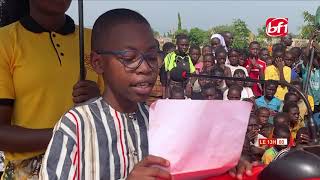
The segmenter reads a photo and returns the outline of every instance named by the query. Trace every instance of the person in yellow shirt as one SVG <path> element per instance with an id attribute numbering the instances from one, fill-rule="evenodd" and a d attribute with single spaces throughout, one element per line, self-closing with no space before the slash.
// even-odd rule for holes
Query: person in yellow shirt
<path id="1" fill-rule="evenodd" d="M 283 48 L 282 47 L 282 46 L 277 47 L 279 48 L 275 48 L 275 49 L 273 52 L 273 56 L 274 60 L 273 65 L 267 67 L 265 71 L 265 80 L 272 80 L 287 81 L 289 84 L 291 80 L 291 68 L 284 65 L 284 60 L 283 58 L 285 53 Z M 276 92 L 275 97 L 279 98 L 280 100 L 284 100 L 284 97 L 287 92 L 288 92 L 288 88 L 285 86 L 279 85 Z"/>
<path id="2" fill-rule="evenodd" d="M 297 92 L 290 88 L 289 87 L 289 92 L 292 92 L 296 94 L 299 99 L 297 103 L 298 107 L 299 107 L 300 115 L 303 118 L 301 119 L 305 119 L 305 117 L 308 113 L 307 107 L 306 105 L 300 96 Z M 301 81 L 297 80 L 293 81 L 290 83 L 301 91 L 303 91 L 303 85 Z M 314 111 L 314 100 L 312 96 L 305 94 L 305 95 L 307 98 L 310 105 L 312 111 Z"/>
<path id="3" fill-rule="evenodd" d="M 275 126 L 275 127 L 273 131 L 273 138 L 283 138 L 287 139 L 287 144 L 283 145 L 275 145 L 275 146 L 270 148 L 266 150 L 261 159 L 263 164 L 267 165 L 269 164 L 276 158 L 280 151 L 285 150 L 287 147 L 288 149 L 288 143 L 290 139 L 290 131 L 288 126 L 283 124 L 282 124 Z"/>
<path id="4" fill-rule="evenodd" d="M 100 79 L 87 62 L 86 81 L 79 81 L 79 50 L 78 46 L 79 40 L 78 32 L 79 28 L 75 25 L 73 20 L 65 14 L 70 5 L 71 0 L 58 1 L 46 0 L 29 0 L 30 11 L 28 16 L 24 17 L 17 21 L 4 27 L 0 28 L 0 140 L 0 149 L 5 152 L 5 169 L 2 179 L 37 179 L 38 173 L 41 163 L 42 156 L 52 136 L 53 127 L 62 115 L 75 104 L 83 102 L 94 97 L 100 96 L 100 91 L 97 83 Z M 85 28 L 85 55 L 90 56 L 90 45 L 91 31 Z"/>
<path id="5" fill-rule="evenodd" d="M 305 124 L 303 120 L 300 116 L 299 108 L 297 104 L 295 103 L 290 102 L 286 104 L 284 104 L 283 111 L 283 112 L 288 113 L 289 117 L 290 129 L 292 138 L 295 139 L 296 137 L 297 132 L 300 128 L 305 127 Z"/>

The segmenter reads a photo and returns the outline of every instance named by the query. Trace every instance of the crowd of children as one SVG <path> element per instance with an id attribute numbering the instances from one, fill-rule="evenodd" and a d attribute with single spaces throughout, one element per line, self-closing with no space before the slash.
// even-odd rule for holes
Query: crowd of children
<path id="1" fill-rule="evenodd" d="M 160 64 L 160 72 L 162 92 L 162 98 L 177 99 L 212 100 L 239 100 L 248 101 L 253 103 L 253 107 L 249 122 L 244 146 L 244 150 L 252 159 L 252 161 L 260 161 L 268 165 L 272 160 L 276 159 L 278 154 L 296 146 L 307 143 L 310 139 L 306 126 L 306 118 L 308 114 L 307 106 L 297 92 L 290 88 L 279 84 L 278 81 L 286 81 L 302 91 L 305 83 L 308 64 L 310 57 L 310 44 L 306 47 L 291 47 L 293 38 L 289 35 L 281 38 L 280 42 L 273 45 L 269 52 L 268 48 L 263 47 L 256 41 L 251 42 L 248 50 L 244 49 L 232 49 L 232 34 L 229 32 L 224 32 L 220 34 L 215 34 L 211 36 L 211 44 L 201 47 L 194 45 L 190 45 L 187 35 L 177 35 L 176 44 L 168 42 L 163 45 L 163 50 L 164 58 L 159 60 L 165 62 Z M 319 116 L 320 86 L 320 53 L 316 52 L 313 61 L 309 88 L 305 93 L 317 121 Z M 191 77 L 183 82 L 175 82 L 175 78 L 170 78 L 170 73 L 174 74 L 174 70 L 179 68 L 186 72 L 204 75 L 222 76 L 240 78 L 249 78 L 259 80 L 276 80 L 274 81 L 265 81 L 265 83 L 255 83 L 242 81 L 202 78 L 204 77 L 196 78 Z M 287 139 L 287 145 L 278 145 L 272 146 L 259 144 L 259 140 L 264 138 L 280 138 Z"/>

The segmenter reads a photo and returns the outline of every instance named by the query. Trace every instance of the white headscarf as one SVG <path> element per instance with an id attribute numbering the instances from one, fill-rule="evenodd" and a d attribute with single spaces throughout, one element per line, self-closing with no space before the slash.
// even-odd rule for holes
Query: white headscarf
<path id="1" fill-rule="evenodd" d="M 220 41 L 220 45 L 224 47 L 227 52 L 228 52 L 225 41 L 223 36 L 219 34 L 214 34 L 211 36 L 211 40 L 214 38 L 218 38 Z"/>

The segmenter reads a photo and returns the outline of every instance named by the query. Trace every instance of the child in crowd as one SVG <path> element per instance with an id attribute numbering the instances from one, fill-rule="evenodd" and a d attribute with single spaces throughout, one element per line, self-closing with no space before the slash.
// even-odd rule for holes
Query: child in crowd
<path id="1" fill-rule="evenodd" d="M 209 45 L 204 45 L 202 48 L 202 56 L 209 55 L 213 55 L 212 47 Z"/>
<path id="2" fill-rule="evenodd" d="M 273 58 L 270 56 L 269 55 L 266 59 L 266 65 L 267 67 L 273 65 Z"/>
<path id="3" fill-rule="evenodd" d="M 187 72 L 192 73 L 196 72 L 195 71 L 195 68 L 192 62 L 191 58 L 187 53 L 187 52 L 189 48 L 189 39 L 187 35 L 183 34 L 179 34 L 176 36 L 177 50 L 170 53 L 165 57 L 165 69 L 168 73 L 169 72 L 174 68 L 177 67 L 182 69 Z"/>
<path id="4" fill-rule="evenodd" d="M 170 89 L 170 99 L 186 99 L 185 95 L 184 90 L 182 87 L 178 86 L 172 86 Z"/>
<path id="5" fill-rule="evenodd" d="M 148 139 L 147 135 L 148 125 L 148 109 L 143 103 L 148 97 L 157 78 L 158 60 L 157 62 L 158 49 L 149 23 L 143 16 L 134 11 L 126 9 L 113 9 L 100 16 L 94 24 L 92 34 L 92 44 L 91 63 L 95 71 L 102 75 L 106 86 L 102 97 L 75 107 L 68 111 L 55 126 L 52 138 L 43 160 L 43 165 L 40 172 L 40 179 L 82 179 L 89 177 L 96 179 L 172 179 L 171 174 L 163 169 L 171 166 L 168 161 L 160 157 L 148 155 Z M 142 52 L 144 58 L 140 58 Z"/>
<path id="6" fill-rule="evenodd" d="M 166 42 L 165 44 L 164 42 L 162 49 L 165 54 L 165 56 L 170 53 L 176 50 L 176 45 L 174 43 L 170 42 Z"/>
<path id="7" fill-rule="evenodd" d="M 302 53 L 302 51 L 300 47 L 294 47 L 289 50 L 292 53 L 294 61 L 292 68 L 292 70 L 296 72 L 299 76 L 300 78 L 301 70 L 301 64 L 303 64 L 303 62 L 300 58 Z"/>
<path id="8" fill-rule="evenodd" d="M 259 160 L 263 154 L 265 150 L 264 147 L 260 146 L 259 145 L 259 139 L 266 138 L 259 134 L 260 130 L 259 124 L 257 122 L 257 118 L 255 115 L 251 115 L 249 119 L 249 121 L 245 138 L 249 141 L 249 150 L 252 158 L 254 162 L 255 161 Z"/>
<path id="9" fill-rule="evenodd" d="M 214 60 L 214 56 L 212 55 L 206 55 L 204 56 L 203 57 L 203 69 L 205 69 L 207 71 L 212 71 L 212 70 L 215 65 Z"/>
<path id="10" fill-rule="evenodd" d="M 242 66 L 239 65 L 239 51 L 235 49 L 230 49 L 228 52 L 228 57 L 230 64 L 226 66 L 230 68 L 231 72 L 231 74 L 233 77 L 235 70 L 240 69 L 241 69 L 245 72 L 245 76 L 248 77 L 248 74 L 247 69 Z"/>
<path id="11" fill-rule="evenodd" d="M 307 107 L 305 103 L 298 93 L 298 92 L 291 88 L 289 88 L 289 92 L 296 94 L 297 98 L 298 96 L 298 100 L 297 104 L 299 108 L 300 114 L 300 116 L 304 119 L 307 114 L 308 114 Z M 303 92 L 303 85 L 301 81 L 297 80 L 296 81 L 292 81 L 291 84 L 297 88 L 299 90 Z M 314 100 L 312 96 L 305 94 L 311 107 L 311 110 L 314 111 Z"/>
<path id="12" fill-rule="evenodd" d="M 278 84 L 276 81 L 267 81 L 265 84 L 265 95 L 260 97 L 257 100 L 256 98 L 256 103 L 258 107 L 265 107 L 269 109 L 271 114 L 270 116 L 269 123 L 272 123 L 272 117 L 278 112 L 279 112 L 282 102 L 281 100 L 274 96 L 275 95 Z"/>
<path id="13" fill-rule="evenodd" d="M 285 125 L 289 127 L 290 125 L 290 118 L 288 114 L 289 113 L 282 112 L 280 112 L 276 114 L 273 119 L 273 125 L 274 127 L 283 124 L 281 125 Z"/>
<path id="14" fill-rule="evenodd" d="M 267 48 L 261 48 L 259 54 L 259 58 L 265 62 L 266 62 L 268 56 L 269 57 L 270 56 L 269 52 Z"/>
<path id="15" fill-rule="evenodd" d="M 266 165 L 267 165 L 274 160 L 274 159 L 278 154 L 280 151 L 285 149 L 288 148 L 288 145 L 274 145 L 276 146 L 272 147 L 265 151 L 265 152 L 262 157 L 262 162 Z M 289 142 L 290 136 L 290 130 L 288 126 L 284 125 L 279 125 L 275 127 L 273 133 L 273 138 L 283 138 L 287 139 L 287 143 Z"/>
<path id="16" fill-rule="evenodd" d="M 258 80 L 260 79 L 264 79 L 264 73 L 266 68 L 266 64 L 263 60 L 259 59 L 260 44 L 256 41 L 254 41 L 250 43 L 249 48 L 250 53 L 249 57 L 246 61 L 245 67 L 246 67 L 250 78 Z M 254 95 L 258 97 L 262 95 L 262 88 L 260 84 L 256 83 L 254 83 L 252 88 Z"/>
<path id="17" fill-rule="evenodd" d="M 296 138 L 296 134 L 299 129 L 305 126 L 303 119 L 300 116 L 299 112 L 299 108 L 297 104 L 295 103 L 287 103 L 289 104 L 284 104 L 283 111 L 283 112 L 288 113 L 289 117 L 289 122 L 290 126 L 291 134 L 294 140 Z"/>
<path id="18" fill-rule="evenodd" d="M 195 66 L 196 72 L 195 70 L 196 74 L 198 74 L 202 71 L 203 66 L 203 62 L 199 62 L 200 56 L 201 56 L 201 52 L 200 47 L 195 45 L 191 45 L 189 49 L 189 55 L 191 58 L 191 60 L 194 66 Z"/>
<path id="19" fill-rule="evenodd" d="M 217 48 L 215 52 L 215 56 L 217 63 L 217 65 L 221 67 L 224 71 L 224 76 L 231 77 L 232 77 L 231 69 L 227 66 L 226 65 L 227 52 L 226 51 L 224 48 L 220 47 L 221 48 Z"/>
<path id="20" fill-rule="evenodd" d="M 228 89 L 227 98 L 229 100 L 241 100 L 241 95 L 242 87 L 241 87 L 237 85 L 233 85 Z"/>
<path id="21" fill-rule="evenodd" d="M 239 64 L 238 62 L 239 66 L 245 67 L 246 59 L 248 58 L 247 55 L 247 54 L 246 50 L 242 49 L 243 50 L 239 50 Z"/>
<path id="22" fill-rule="evenodd" d="M 208 83 L 203 86 L 201 88 L 202 91 L 201 91 L 203 99 L 206 100 L 212 100 L 217 99 L 217 92 L 218 94 L 217 90 L 218 91 L 213 83 Z"/>
<path id="23" fill-rule="evenodd" d="M 270 110 L 268 108 L 264 107 L 261 107 L 257 109 L 256 113 L 257 119 L 257 120 L 258 125 L 259 123 L 260 129 L 269 125 L 271 125 L 268 122 L 270 115 Z"/>
<path id="24" fill-rule="evenodd" d="M 315 54 L 312 66 L 311 67 L 311 72 L 309 81 L 310 83 L 308 90 L 308 93 L 313 96 L 315 108 L 314 112 L 320 112 L 320 72 L 320 57 L 318 53 L 315 53 Z M 301 70 L 303 81 L 305 83 L 307 82 L 306 77 L 307 79 L 307 69 L 304 65 Z"/>
<path id="25" fill-rule="evenodd" d="M 198 100 L 203 99 L 202 96 L 202 87 L 203 87 L 207 84 L 211 83 L 213 81 L 207 78 L 197 78 L 194 83 L 192 88 L 192 92 L 191 99 Z M 200 71 L 200 75 L 210 75 L 210 72 L 205 70 L 201 72 Z"/>
<path id="26" fill-rule="evenodd" d="M 289 103 L 293 103 L 297 104 L 299 100 L 299 98 L 296 94 L 292 92 L 290 92 L 286 93 L 282 106 L 283 105 Z M 279 109 L 281 109 L 282 112 L 283 106 Z"/>
<path id="27" fill-rule="evenodd" d="M 251 88 L 245 86 L 245 82 L 243 81 L 232 81 L 233 83 L 231 84 L 235 84 L 242 88 L 241 95 L 241 99 L 248 98 L 253 98 L 254 100 L 254 96 Z M 236 69 L 238 70 L 235 70 L 233 77 L 237 78 L 241 78 L 245 79 L 246 77 L 244 70 L 240 69 Z M 224 100 L 228 100 L 227 96 L 228 92 L 228 88 L 224 93 Z"/>
<path id="28" fill-rule="evenodd" d="M 229 88 L 226 85 L 225 81 L 221 79 L 215 79 L 213 80 L 218 89 L 223 93 Z M 224 70 L 219 66 L 214 66 L 214 67 L 211 72 L 212 72 L 212 75 L 215 76 L 224 76 Z"/>
<path id="29" fill-rule="evenodd" d="M 290 52 L 292 51 L 287 51 L 285 54 L 284 60 L 285 66 L 290 67 L 291 69 L 291 79 L 292 81 L 298 79 L 299 77 L 298 73 L 294 70 L 294 57 L 292 53 Z"/>
<path id="30" fill-rule="evenodd" d="M 287 81 L 289 84 L 291 81 L 291 69 L 292 68 L 285 66 L 284 61 L 285 52 L 285 48 L 283 45 L 279 44 L 275 44 L 273 48 L 273 59 L 274 57 L 273 65 L 269 66 L 265 69 L 265 80 L 274 80 Z M 279 85 L 276 92 L 275 96 L 281 100 L 283 100 L 285 95 L 288 91 L 287 87 L 283 85 Z"/>
<path id="31" fill-rule="evenodd" d="M 191 58 L 191 62 L 192 60 L 193 65 L 195 65 L 199 63 L 199 60 L 201 55 L 201 51 L 199 46 L 195 45 L 191 45 L 189 49 L 189 55 Z"/>

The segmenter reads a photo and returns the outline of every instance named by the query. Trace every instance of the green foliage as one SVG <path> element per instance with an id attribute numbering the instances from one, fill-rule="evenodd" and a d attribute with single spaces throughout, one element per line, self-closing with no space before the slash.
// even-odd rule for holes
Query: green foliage
<path id="1" fill-rule="evenodd" d="M 249 43 L 249 39 L 250 31 L 247 26 L 245 22 L 240 19 L 235 19 L 237 20 L 234 20 L 232 25 L 233 29 L 234 40 L 233 41 L 232 48 L 236 48 L 241 49 L 248 48 Z"/>
<path id="2" fill-rule="evenodd" d="M 219 25 L 217 26 L 216 26 L 208 30 L 208 31 L 212 36 L 212 34 L 221 33 L 225 31 L 233 32 L 233 26 L 231 25 Z"/>
<path id="3" fill-rule="evenodd" d="M 307 11 L 305 11 L 303 12 L 304 22 L 305 23 L 300 29 L 300 38 L 307 39 L 309 39 L 312 35 L 315 30 L 316 30 L 315 23 L 315 16 L 311 14 Z"/>
<path id="4" fill-rule="evenodd" d="M 195 27 L 196 28 L 191 28 L 188 34 L 190 41 L 190 43 L 196 45 L 201 46 L 205 44 L 209 43 L 209 37 L 210 39 L 208 31 L 203 30 L 199 28 Z"/>
<path id="5" fill-rule="evenodd" d="M 265 47 L 272 42 L 272 38 L 267 35 L 266 32 L 266 27 L 267 26 L 263 25 L 261 27 L 257 29 L 258 32 L 256 38 L 255 36 L 255 40 L 259 42 L 261 46 Z"/>

